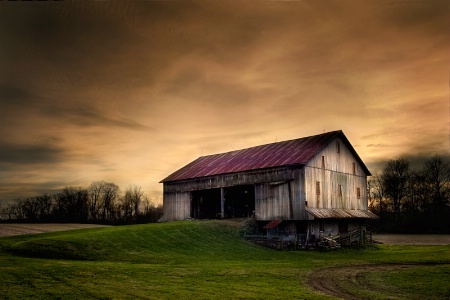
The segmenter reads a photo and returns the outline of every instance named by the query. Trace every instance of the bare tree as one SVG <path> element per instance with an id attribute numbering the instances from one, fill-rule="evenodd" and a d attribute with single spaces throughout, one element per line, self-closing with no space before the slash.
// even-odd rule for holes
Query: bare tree
<path id="1" fill-rule="evenodd" d="M 116 217 L 116 203 L 115 203 L 118 198 L 120 194 L 120 189 L 116 184 L 112 183 L 104 183 L 102 197 L 102 213 L 101 213 L 103 221 L 113 221 Z"/>
<path id="2" fill-rule="evenodd" d="M 433 201 L 433 206 L 438 209 L 442 209 L 449 204 L 450 188 L 450 165 L 448 161 L 445 161 L 440 157 L 436 155 L 431 158 L 425 162 L 424 168 L 424 172 L 427 182 L 430 186 L 431 190 L 431 194 Z"/>
<path id="3" fill-rule="evenodd" d="M 56 199 L 56 205 L 54 211 L 55 217 L 61 221 L 83 222 L 87 221 L 88 211 L 88 194 L 87 190 L 81 188 L 69 187 L 65 187 L 61 193 L 57 194 Z"/>
<path id="4" fill-rule="evenodd" d="M 47 194 L 43 194 L 42 196 L 37 196 L 36 195 L 35 200 L 38 206 L 39 214 L 39 219 L 47 219 L 50 217 L 53 205 L 53 201 L 52 196 L 51 196 Z"/>
<path id="5" fill-rule="evenodd" d="M 95 181 L 91 183 L 88 189 L 88 205 L 89 217 L 92 221 L 96 222 L 100 220 L 106 222 L 114 221 L 116 217 L 116 201 L 120 194 L 120 188 L 116 184 L 103 181 Z"/>
<path id="6" fill-rule="evenodd" d="M 407 193 L 407 187 L 410 176 L 409 163 L 406 159 L 401 158 L 396 160 L 390 160 L 384 168 L 382 177 L 385 194 L 391 198 L 393 205 L 394 213 L 399 214 L 401 207 L 401 203 L 404 197 Z"/>
<path id="7" fill-rule="evenodd" d="M 10 212 L 14 217 L 14 219 L 19 220 L 25 220 L 26 218 L 26 213 L 24 209 L 23 201 L 19 200 L 16 201 L 18 202 L 13 204 L 12 203 Z"/>
<path id="8" fill-rule="evenodd" d="M 39 209 L 38 204 L 35 200 L 34 198 L 28 198 L 21 202 L 22 208 L 25 214 L 25 218 L 30 221 L 36 221 L 39 217 Z"/>
<path id="9" fill-rule="evenodd" d="M 103 195 L 104 187 L 106 183 L 103 181 L 94 181 L 96 182 L 92 182 L 88 189 L 88 205 L 89 215 L 90 219 L 94 221 L 95 222 L 99 216 L 99 214 L 102 204 Z"/>
<path id="10" fill-rule="evenodd" d="M 18 199 L 0 208 L 0 219 L 27 221 L 72 222 L 86 222 L 90 220 L 97 222 L 101 222 L 121 224 L 124 222 L 131 223 L 139 223 L 156 222 L 160 217 L 162 213 L 162 207 L 153 205 L 145 195 L 139 186 L 132 185 L 127 189 L 122 197 L 120 197 L 120 188 L 115 184 L 102 181 L 96 181 L 91 184 L 88 189 L 70 187 L 66 187 L 59 193 L 52 195 L 45 194 L 41 196 L 31 197 L 24 200 Z"/>
<path id="11" fill-rule="evenodd" d="M 144 198 L 144 194 L 141 190 L 141 187 L 139 187 L 134 185 L 132 186 L 131 186 L 126 190 L 124 195 L 122 199 L 122 210 L 124 214 L 124 217 L 127 222 L 131 222 L 132 220 L 136 221 L 138 219 L 139 213 L 139 208 L 140 204 Z"/>
<path id="12" fill-rule="evenodd" d="M 375 174 L 368 182 L 370 182 L 369 187 L 368 194 L 370 194 L 371 202 L 371 206 L 376 212 L 381 213 L 387 209 L 387 205 L 385 197 L 385 191 L 383 183 L 383 178 L 379 174 Z M 376 203 L 378 200 L 378 209 L 375 208 L 377 207 Z"/>
<path id="13" fill-rule="evenodd" d="M 20 205 L 19 204 L 19 200 L 17 199 L 15 200 L 13 200 L 13 202 L 6 205 L 7 206 L 2 207 L 2 215 L 4 215 L 8 221 L 20 219 L 20 215 L 18 213 Z"/>
<path id="14" fill-rule="evenodd" d="M 426 177 L 423 171 L 411 171 L 409 180 L 407 188 L 407 197 L 404 202 L 403 206 L 405 210 L 414 213 L 418 213 L 424 211 L 429 205 L 429 198 L 430 190 L 429 186 L 426 182 Z"/>
<path id="15" fill-rule="evenodd" d="M 143 200 L 141 203 L 142 211 L 141 220 L 143 223 L 152 222 L 156 222 L 159 220 L 163 213 L 163 209 L 161 204 L 158 205 L 151 201 L 149 197 L 145 196 L 144 196 Z"/>
<path id="16" fill-rule="evenodd" d="M 450 223 L 448 219 L 448 215 L 450 212 L 450 166 L 448 161 L 444 161 L 441 157 L 435 155 L 425 162 L 423 171 L 425 175 L 426 181 L 430 189 L 431 205 L 429 211 L 433 219 L 432 229 L 436 232 L 443 232 L 447 230 Z"/>

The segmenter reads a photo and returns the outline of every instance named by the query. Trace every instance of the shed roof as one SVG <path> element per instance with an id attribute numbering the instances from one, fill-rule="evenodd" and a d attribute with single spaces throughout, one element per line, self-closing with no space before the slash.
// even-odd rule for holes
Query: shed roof
<path id="1" fill-rule="evenodd" d="M 161 182 L 167 182 L 190 179 L 222 174 L 239 172 L 285 166 L 306 164 L 311 159 L 334 139 L 339 137 L 345 142 L 352 153 L 358 160 L 367 175 L 371 174 L 349 142 L 342 131 L 339 130 L 326 133 L 297 139 L 279 142 L 223 153 L 205 156 L 200 157 L 165 178 Z"/>
<path id="2" fill-rule="evenodd" d="M 273 220 L 271 221 L 262 228 L 266 229 L 271 229 L 276 227 L 283 221 L 281 220 Z"/>
<path id="3" fill-rule="evenodd" d="M 378 216 L 371 212 L 367 210 L 362 210 L 340 209 L 334 209 L 312 208 L 306 208 L 306 211 L 316 219 L 345 219 L 349 218 L 372 219 L 378 219 Z"/>

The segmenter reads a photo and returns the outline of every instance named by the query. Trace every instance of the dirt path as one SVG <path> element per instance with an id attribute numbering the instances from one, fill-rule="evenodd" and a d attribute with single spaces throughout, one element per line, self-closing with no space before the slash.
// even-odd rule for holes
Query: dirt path
<path id="1" fill-rule="evenodd" d="M 373 290 L 378 290 L 382 287 L 376 286 L 369 282 L 365 278 L 367 273 L 377 271 L 389 271 L 417 267 L 417 265 L 399 264 L 401 265 L 379 264 L 366 264 L 360 265 L 334 267 L 330 267 L 317 270 L 310 274 L 308 280 L 309 285 L 314 289 L 326 294 L 334 296 L 338 298 L 356 300 L 367 299 L 371 299 L 371 297 L 364 298 L 351 293 L 351 288 L 345 288 L 345 286 L 350 286 L 357 287 L 359 291 L 366 291 L 369 296 Z M 373 239 L 378 242 L 385 244 L 398 245 L 450 245 L 450 235 L 411 235 L 389 234 L 374 234 Z"/>
<path id="2" fill-rule="evenodd" d="M 329 295 L 342 299 L 359 300 L 363 300 L 372 299 L 370 294 L 383 288 L 375 285 L 368 281 L 364 275 L 370 272 L 399 270 L 416 267 L 419 265 L 411 264 L 390 265 L 388 264 L 368 264 L 364 265 L 358 265 L 343 267 L 332 267 L 320 269 L 314 272 L 309 276 L 308 281 L 309 285 L 314 289 L 323 293 Z M 358 296 L 352 293 L 351 289 L 356 287 L 360 293 L 362 291 L 367 293 L 367 297 Z M 349 286 L 350 284 L 352 288 L 345 288 L 345 286 Z"/>
<path id="3" fill-rule="evenodd" d="M 446 235 L 444 234 L 440 235 L 434 234 L 373 234 L 373 240 L 384 244 L 403 245 L 450 245 L 450 235 Z"/>
<path id="4" fill-rule="evenodd" d="M 106 225 L 84 224 L 24 224 L 20 224 L 9 223 L 5 224 L 0 224 L 0 237 L 4 236 L 8 236 L 28 234 L 34 234 L 47 232 L 51 232 L 72 230 L 88 228 L 107 227 Z"/>

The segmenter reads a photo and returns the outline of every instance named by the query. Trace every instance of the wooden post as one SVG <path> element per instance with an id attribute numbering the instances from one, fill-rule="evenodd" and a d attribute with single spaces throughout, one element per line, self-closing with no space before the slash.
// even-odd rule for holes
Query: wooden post
<path id="1" fill-rule="evenodd" d="M 288 194 L 289 200 L 288 198 L 289 204 L 289 214 L 290 220 L 293 220 L 293 203 L 291 187 L 291 181 L 288 181 Z"/>
<path id="2" fill-rule="evenodd" d="M 221 217 L 222 219 L 225 218 L 225 196 L 224 189 L 222 186 L 221 191 Z"/>

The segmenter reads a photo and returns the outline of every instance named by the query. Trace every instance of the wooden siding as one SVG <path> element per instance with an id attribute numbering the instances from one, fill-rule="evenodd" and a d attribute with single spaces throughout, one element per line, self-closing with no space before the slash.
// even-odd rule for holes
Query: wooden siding
<path id="1" fill-rule="evenodd" d="M 296 170 L 294 180 L 292 183 L 293 207 L 292 220 L 304 220 L 306 216 L 305 209 L 306 202 L 305 185 L 305 168 L 300 169 Z"/>
<path id="2" fill-rule="evenodd" d="M 290 182 L 285 182 L 283 183 L 266 184 L 256 185 L 255 188 L 255 212 L 257 220 L 270 220 L 279 219 L 284 220 L 291 219 L 292 209 L 292 197 L 290 197 L 291 192 L 289 190 L 291 185 Z"/>
<path id="3" fill-rule="evenodd" d="M 342 140 L 336 139 L 327 147 L 318 153 L 305 167 L 305 192 L 308 203 L 308 207 L 319 208 L 329 208 L 358 209 L 367 210 L 367 205 L 366 184 L 367 180 L 365 172 Z M 316 188 L 317 182 L 320 182 L 320 195 L 317 195 Z M 324 158 L 326 168 L 322 168 L 322 155 Z M 340 153 L 337 152 L 337 142 L 339 142 Z M 357 193 L 358 187 L 360 190 L 360 196 L 358 200 Z M 340 188 L 342 192 L 342 196 L 340 196 Z M 355 168 L 352 167 L 355 163 Z M 352 173 L 355 169 L 355 174 Z"/>
<path id="4" fill-rule="evenodd" d="M 163 207 L 164 215 L 161 221 L 169 221 L 184 220 L 190 217 L 191 209 L 191 199 L 190 192 L 164 192 L 163 201 Z"/>
<path id="5" fill-rule="evenodd" d="M 274 182 L 255 185 L 255 212 L 257 220 L 273 220 L 277 219 L 284 220 L 305 220 L 305 202 L 304 179 L 304 168 L 299 168 L 293 171 L 294 176 L 292 180 L 281 182 Z"/>

